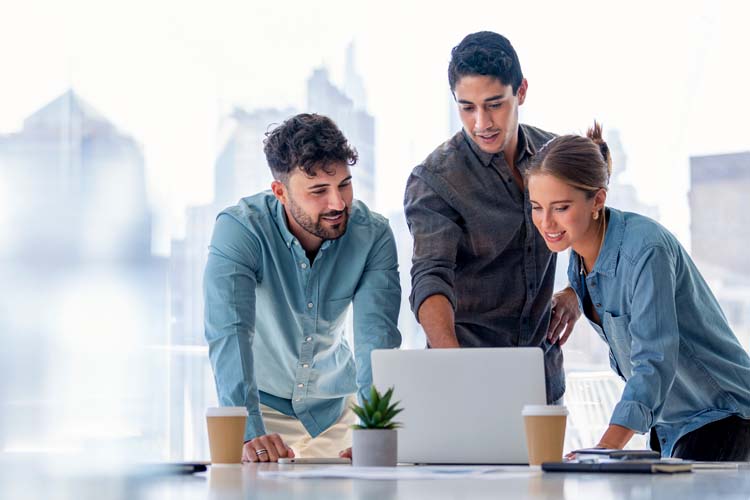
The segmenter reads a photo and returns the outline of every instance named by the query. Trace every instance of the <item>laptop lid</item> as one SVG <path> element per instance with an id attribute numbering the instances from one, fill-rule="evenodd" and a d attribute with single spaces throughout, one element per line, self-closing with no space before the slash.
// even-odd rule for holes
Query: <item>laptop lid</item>
<path id="1" fill-rule="evenodd" d="M 390 350 L 374 350 L 371 355 L 374 385 L 381 391 L 394 386 L 394 400 L 401 401 L 402 412 L 395 419 L 403 424 L 398 433 L 398 461 L 409 463 L 464 464 L 527 464 L 528 458 L 521 410 L 525 404 L 546 404 L 543 353 L 540 348 L 463 348 L 458 349 Z"/>

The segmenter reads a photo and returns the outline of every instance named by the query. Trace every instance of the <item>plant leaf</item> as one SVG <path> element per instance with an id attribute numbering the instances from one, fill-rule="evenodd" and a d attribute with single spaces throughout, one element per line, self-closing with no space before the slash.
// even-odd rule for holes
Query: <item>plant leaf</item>
<path id="1" fill-rule="evenodd" d="M 378 411 L 382 413 L 384 413 L 388 407 L 389 403 L 390 400 L 393 393 L 393 388 L 389 388 L 388 390 L 383 397 L 381 397 L 378 407 Z"/>
<path id="2" fill-rule="evenodd" d="M 402 411 L 402 409 L 395 409 L 391 408 L 388 412 L 387 411 L 383 419 L 385 421 L 391 421 L 396 415 Z"/>
<path id="3" fill-rule="evenodd" d="M 373 405 L 373 408 L 377 408 L 378 404 L 380 401 L 380 395 L 374 385 L 370 387 L 370 404 Z"/>
<path id="4" fill-rule="evenodd" d="M 354 413 L 359 417 L 362 422 L 366 421 L 366 418 L 364 410 L 360 407 L 356 406 L 353 405 L 351 408 Z"/>

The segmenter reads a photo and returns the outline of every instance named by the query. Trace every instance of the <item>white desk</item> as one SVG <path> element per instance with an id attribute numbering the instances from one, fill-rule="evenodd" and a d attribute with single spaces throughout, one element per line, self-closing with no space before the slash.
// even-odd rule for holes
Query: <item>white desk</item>
<path id="1" fill-rule="evenodd" d="M 274 470 L 280 466 L 270 464 L 249 464 L 236 468 L 215 468 L 191 478 L 168 478 L 154 483 L 142 490 L 146 498 L 235 499 L 278 499 L 301 498 L 312 500 L 348 499 L 371 500 L 459 499 L 463 500 L 508 498 L 519 499 L 621 499 L 742 499 L 750 499 L 750 470 L 728 471 L 707 471 L 670 475 L 580 474 L 544 473 L 538 470 L 521 469 L 493 479 L 454 479 L 379 481 L 352 479 L 306 479 L 264 478 L 257 475 L 258 470 Z"/>
<path id="2" fill-rule="evenodd" d="M 380 500 L 458 499 L 463 500 L 488 499 L 628 499 L 691 500 L 720 499 L 725 500 L 750 499 L 750 469 L 727 471 L 704 471 L 673 475 L 573 474 L 544 473 L 538 470 L 522 469 L 491 479 L 388 480 L 378 481 L 355 479 L 305 479 L 267 478 L 258 476 L 258 470 L 275 470 L 280 466 L 273 464 L 248 464 L 235 467 L 210 468 L 208 472 L 187 476 L 145 477 L 114 473 L 104 474 L 49 475 L 38 471 L 30 472 L 30 467 L 5 467 L 0 474 L 0 499 L 25 499 L 33 498 L 86 500 L 191 499 L 229 500 L 238 499 L 281 499 L 330 500 L 337 499 Z"/>

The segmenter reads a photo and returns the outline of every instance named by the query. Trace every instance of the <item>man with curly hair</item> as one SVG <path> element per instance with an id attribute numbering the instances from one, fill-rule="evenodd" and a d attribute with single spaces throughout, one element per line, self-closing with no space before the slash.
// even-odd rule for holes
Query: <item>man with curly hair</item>
<path id="1" fill-rule="evenodd" d="M 357 162 L 357 154 L 331 119 L 317 114 L 298 114 L 267 133 L 263 148 L 274 179 L 270 190 L 248 197 L 217 215 L 204 277 L 205 333 L 221 406 L 245 406 L 249 412 L 242 460 L 273 463 L 282 457 L 332 457 L 351 445 L 351 426 L 357 420 L 350 408 L 352 392 L 362 397 L 371 385 L 370 351 L 376 348 L 397 348 L 402 341 L 397 326 L 400 292 L 395 241 L 387 220 L 353 198 L 351 167 Z M 354 354 L 343 332 L 349 304 L 353 305 Z"/>
<path id="2" fill-rule="evenodd" d="M 525 171 L 537 153 L 554 135 L 538 128 L 519 123 L 518 112 L 526 97 L 528 84 L 522 73 L 517 54 L 509 41 L 500 34 L 485 31 L 468 35 L 453 49 L 448 71 L 450 88 L 458 107 L 463 129 L 440 146 L 413 170 L 407 182 L 404 205 L 407 221 L 414 240 L 411 301 L 412 309 L 425 331 L 430 347 L 498 347 L 527 346 L 542 347 L 544 352 L 548 402 L 560 401 L 565 389 L 561 348 L 580 314 L 576 297 L 570 287 L 553 296 L 555 257 L 533 225 L 528 193 L 524 186 Z"/>

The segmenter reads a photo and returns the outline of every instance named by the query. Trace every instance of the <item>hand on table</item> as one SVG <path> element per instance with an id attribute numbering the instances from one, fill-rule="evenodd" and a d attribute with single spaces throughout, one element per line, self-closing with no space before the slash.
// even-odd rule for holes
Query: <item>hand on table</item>
<path id="1" fill-rule="evenodd" d="M 290 447 L 286 445 L 278 434 L 266 434 L 251 440 L 244 443 L 242 462 L 277 462 L 279 458 L 292 458 L 295 456 L 293 451 Z"/>
<path id="2" fill-rule="evenodd" d="M 635 433 L 633 430 L 616 424 L 610 424 L 597 445 L 593 448 L 598 449 L 609 449 L 616 450 L 623 449 L 628 443 Z M 565 456 L 565 460 L 571 460 L 576 458 L 576 454 L 571 452 Z"/>
<path id="3" fill-rule="evenodd" d="M 339 457 L 343 458 L 347 458 L 352 459 L 352 448 L 350 447 L 344 450 L 343 450 L 339 453 Z"/>

